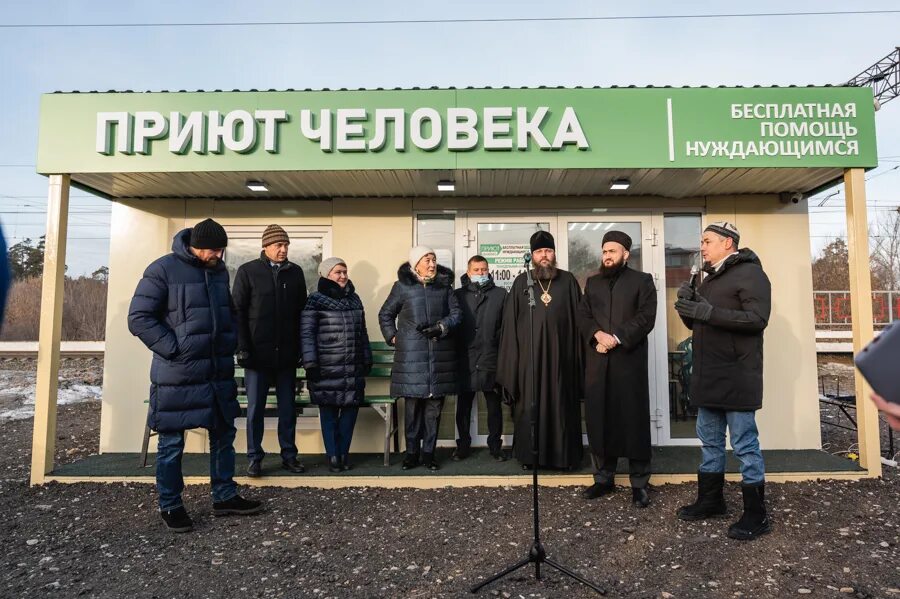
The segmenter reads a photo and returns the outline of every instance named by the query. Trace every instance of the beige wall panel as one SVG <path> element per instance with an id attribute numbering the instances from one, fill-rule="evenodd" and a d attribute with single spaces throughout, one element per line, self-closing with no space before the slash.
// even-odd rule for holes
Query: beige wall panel
<path id="1" fill-rule="evenodd" d="M 817 383 L 817 362 L 813 313 L 811 261 L 808 249 L 809 229 L 806 202 L 783 205 L 776 196 L 746 196 L 708 199 L 706 223 L 718 220 L 732 220 L 741 232 L 741 245 L 756 252 L 772 284 L 772 311 L 764 342 L 764 392 L 763 407 L 758 416 L 761 443 L 764 449 L 804 449 L 821 447 Z"/>
<path id="2" fill-rule="evenodd" d="M 219 200 L 214 202 L 210 212 L 202 218 L 211 217 L 225 225 L 266 225 L 276 223 L 284 226 L 289 225 L 330 225 L 332 220 L 332 206 L 330 201 L 295 200 L 275 201 L 256 200 L 252 201 L 237 201 Z"/>

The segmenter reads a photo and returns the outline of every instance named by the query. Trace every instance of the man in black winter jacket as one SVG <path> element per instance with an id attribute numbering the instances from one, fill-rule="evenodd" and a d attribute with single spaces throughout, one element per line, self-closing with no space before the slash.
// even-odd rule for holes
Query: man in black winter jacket
<path id="1" fill-rule="evenodd" d="M 459 390 L 456 409 L 457 446 L 452 459 L 458 461 L 469 456 L 471 444 L 470 426 L 472 405 L 477 392 L 483 392 L 486 402 L 488 426 L 488 447 L 493 458 L 498 461 L 506 461 L 502 451 L 502 418 L 501 399 L 495 388 L 495 381 L 503 308 L 507 293 L 504 288 L 496 287 L 490 274 L 487 260 L 479 254 L 469 259 L 467 273 L 461 277 L 462 286 L 455 293 L 462 312 L 462 321 L 457 333 L 458 349 Z"/>
<path id="2" fill-rule="evenodd" d="M 238 333 L 237 363 L 245 369 L 245 382 L 248 402 L 247 419 L 248 476 L 257 477 L 262 473 L 261 463 L 265 453 L 262 448 L 266 402 L 269 389 L 274 385 L 277 399 L 278 435 L 283 468 L 295 473 L 302 473 L 305 469 L 297 459 L 298 451 L 295 440 L 296 418 L 295 404 L 296 382 L 296 370 L 300 357 L 300 316 L 307 299 L 307 289 L 303 269 L 287 259 L 289 238 L 284 229 L 277 225 L 268 225 L 262 236 L 262 251 L 259 258 L 243 264 L 237 271 L 232 294 L 237 315 Z"/>
<path id="3" fill-rule="evenodd" d="M 724 514 L 725 433 L 728 428 L 735 457 L 741 462 L 742 488 L 744 510 L 741 519 L 729 528 L 727 536 L 740 540 L 751 540 L 771 530 L 764 503 L 765 473 L 754 412 L 762 407 L 763 383 L 763 332 L 768 323 L 771 309 L 771 285 L 755 253 L 747 249 L 738 249 L 739 233 L 732 223 L 721 221 L 707 225 L 700 242 L 706 276 L 697 290 L 689 283 L 683 283 L 675 307 L 686 326 L 693 331 L 693 362 L 691 382 L 691 402 L 698 409 L 697 432 L 702 444 L 702 461 L 698 474 L 698 499 L 694 504 L 682 507 L 677 513 L 682 520 L 696 520 Z"/>

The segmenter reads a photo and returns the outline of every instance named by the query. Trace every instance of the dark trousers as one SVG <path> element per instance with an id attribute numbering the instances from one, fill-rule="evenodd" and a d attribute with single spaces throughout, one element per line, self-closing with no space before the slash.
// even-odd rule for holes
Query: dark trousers
<path id="1" fill-rule="evenodd" d="M 502 445 L 502 407 L 501 400 L 498 394 L 492 391 L 485 391 L 484 395 L 487 409 L 488 433 L 487 445 L 492 452 L 500 451 Z M 476 396 L 476 392 L 462 392 L 457 396 L 456 415 L 456 425 L 458 434 L 457 447 L 462 448 L 469 448 L 471 444 L 470 428 L 472 407 Z"/>
<path id="2" fill-rule="evenodd" d="M 182 471 L 182 460 L 184 449 L 184 431 L 159 433 L 156 463 L 156 478 L 160 511 L 169 511 L 183 506 L 182 497 L 184 482 Z M 210 449 L 209 453 L 210 475 L 213 503 L 226 501 L 237 495 L 237 486 L 233 479 L 235 471 L 235 457 L 234 442 L 236 430 L 232 422 L 220 422 L 215 429 L 208 430 Z"/>
<path id="3" fill-rule="evenodd" d="M 435 398 L 405 398 L 404 405 L 405 434 L 406 440 L 406 450 L 408 454 L 417 455 L 420 450 L 424 453 L 433 454 L 436 446 L 440 416 L 444 400 L 443 396 Z"/>
<path id="4" fill-rule="evenodd" d="M 591 459 L 594 470 L 594 479 L 596 483 L 605 485 L 613 483 L 616 472 L 618 457 L 606 456 L 601 457 L 591 453 Z M 649 481 L 651 474 L 651 464 L 650 460 L 637 460 L 628 458 L 629 465 L 630 483 L 633 488 L 645 488 Z"/>
<path id="5" fill-rule="evenodd" d="M 252 461 L 262 460 L 265 455 L 262 446 L 266 400 L 269 390 L 274 384 L 277 403 L 278 426 L 277 430 L 282 459 L 288 461 L 296 458 L 298 451 L 295 440 L 296 424 L 295 394 L 296 388 L 296 370 L 292 368 L 273 370 L 245 370 L 245 383 L 248 401 L 247 416 L 247 438 L 248 458 Z"/>
<path id="6" fill-rule="evenodd" d="M 358 407 L 319 406 L 321 428 L 326 452 L 329 457 L 336 456 L 344 456 L 348 455 L 356 420 L 358 413 Z"/>

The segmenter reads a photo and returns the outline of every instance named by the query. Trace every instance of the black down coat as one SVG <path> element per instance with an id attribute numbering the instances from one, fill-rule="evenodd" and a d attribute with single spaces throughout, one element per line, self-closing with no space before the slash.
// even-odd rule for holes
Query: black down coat
<path id="1" fill-rule="evenodd" d="M 259 258 L 241 265 L 236 274 L 232 293 L 237 317 L 238 329 L 238 350 L 249 353 L 247 367 L 258 370 L 295 368 L 299 360 L 299 337 L 300 315 L 307 300 L 307 287 L 302 267 L 288 261 L 282 264 L 276 272 L 262 252 Z"/>
<path id="2" fill-rule="evenodd" d="M 459 392 L 494 391 L 504 303 L 507 295 L 506 290 L 495 285 L 492 278 L 485 285 L 478 285 L 470 281 L 468 275 L 461 276 L 461 287 L 455 291 L 462 313 L 462 322 L 456 333 L 459 349 L 458 354 Z"/>
<path id="3" fill-rule="evenodd" d="M 231 423 L 240 413 L 234 376 L 233 356 L 237 341 L 229 287 L 228 273 L 222 261 L 213 268 L 207 268 L 189 250 L 191 229 L 184 229 L 174 237 L 171 254 L 161 257 L 149 265 L 138 284 L 129 308 L 128 319 L 129 331 L 140 339 L 153 353 L 150 375 L 151 382 L 148 427 L 159 432 L 176 432 L 194 428 L 214 429 L 224 420 Z"/>
<path id="4" fill-rule="evenodd" d="M 391 395 L 395 397 L 425 398 L 438 397 L 457 393 L 456 342 L 451 333 L 460 323 L 461 313 L 452 287 L 454 275 L 448 268 L 438 265 L 435 280 L 429 284 L 422 284 L 408 263 L 403 263 L 398 270 L 398 278 L 379 313 L 379 322 L 383 336 L 389 344 L 396 338 L 394 344 L 396 348 L 391 380 Z M 429 326 L 437 323 L 443 324 L 445 331 L 440 338 L 428 339 L 416 328 L 421 325 Z"/>
<path id="5" fill-rule="evenodd" d="M 363 305 L 350 280 L 343 289 L 336 282 L 321 277 L 318 282 L 318 291 L 309 296 L 301 317 L 301 351 L 305 369 L 318 368 L 320 373 L 318 380 L 308 380 L 307 384 L 312 402 L 318 405 L 345 407 L 359 406 L 363 401 L 367 375 L 372 365 L 372 355 L 368 336 Z"/>
<path id="6" fill-rule="evenodd" d="M 771 285 L 756 254 L 748 249 L 742 249 L 726 259 L 722 266 L 717 272 L 707 275 L 696 291 L 714 306 L 709 320 L 705 322 L 683 319 L 685 325 L 693 331 L 693 361 L 690 398 L 693 406 L 738 411 L 750 411 L 762 408 L 763 384 L 763 332 L 768 323 L 771 309 Z"/>

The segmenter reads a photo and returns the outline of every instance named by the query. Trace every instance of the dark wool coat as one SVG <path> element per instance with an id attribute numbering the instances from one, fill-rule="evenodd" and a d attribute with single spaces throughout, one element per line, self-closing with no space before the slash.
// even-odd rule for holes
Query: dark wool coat
<path id="1" fill-rule="evenodd" d="M 453 288 L 453 272 L 448 268 L 438 265 L 435 281 L 427 285 L 420 282 L 408 263 L 403 263 L 398 270 L 398 278 L 379 313 L 379 322 L 383 336 L 389 344 L 394 337 L 396 349 L 391 379 L 391 395 L 395 397 L 425 398 L 438 397 L 457 393 L 457 378 L 456 343 L 453 334 L 461 319 L 461 313 Z M 442 337 L 429 339 L 416 329 L 420 325 L 430 326 L 442 322 L 445 331 Z"/>
<path id="2" fill-rule="evenodd" d="M 771 309 L 771 285 L 756 254 L 748 249 L 742 249 L 726 259 L 718 272 L 707 275 L 696 291 L 714 306 L 710 318 L 706 323 L 682 318 L 685 325 L 693 331 L 693 362 L 690 389 L 690 399 L 693 406 L 738 411 L 750 411 L 762 408 L 763 382 L 763 332 L 768 323 Z"/>
<path id="3" fill-rule="evenodd" d="M 597 274 L 587 279 L 584 295 L 579 306 L 579 326 L 585 349 L 586 360 L 585 377 L 585 419 L 589 443 L 593 452 L 600 457 L 626 457 L 648 461 L 651 456 L 651 444 L 648 365 L 648 336 L 654 327 L 657 308 L 657 294 L 651 275 L 626 267 L 611 278 Z M 606 353 L 597 353 L 594 335 L 599 330 L 617 337 L 621 344 Z"/>
<path id="4" fill-rule="evenodd" d="M 495 285 L 492 278 L 485 285 L 476 285 L 470 281 L 468 275 L 462 275 L 461 280 L 462 286 L 455 291 L 462 313 L 462 322 L 456 333 L 459 348 L 458 357 L 458 379 L 460 392 L 494 391 L 495 382 L 503 309 L 507 294 L 506 290 Z"/>
<path id="5" fill-rule="evenodd" d="M 259 258 L 241 265 L 235 276 L 233 295 L 238 326 L 238 351 L 248 352 L 247 367 L 259 370 L 296 368 L 299 360 L 299 338 L 300 316 L 307 299 L 306 281 L 301 267 L 288 261 L 281 265 L 276 272 L 262 252 Z"/>
<path id="6" fill-rule="evenodd" d="M 363 305 L 350 280 L 343 289 L 335 282 L 326 278 L 319 278 L 318 291 L 309 296 L 301 317 L 301 342 L 303 362 L 306 369 L 318 367 L 320 371 L 319 380 L 306 380 L 313 404 L 341 407 L 359 406 L 364 399 L 367 374 L 372 366 L 372 355 L 368 336 Z"/>
<path id="7" fill-rule="evenodd" d="M 227 270 L 221 261 L 213 268 L 206 268 L 189 250 L 191 229 L 184 229 L 174 237 L 171 253 L 151 263 L 138 284 L 129 308 L 128 321 L 129 331 L 138 337 L 152 352 L 149 427 L 160 432 L 175 432 L 195 428 L 215 429 L 223 420 L 231 422 L 239 415 L 233 361 L 237 341 Z"/>

